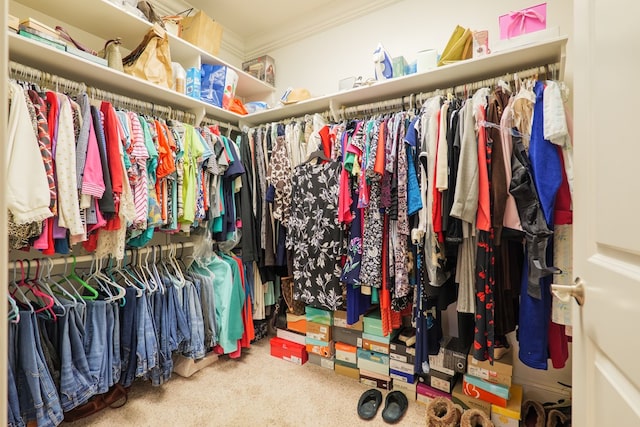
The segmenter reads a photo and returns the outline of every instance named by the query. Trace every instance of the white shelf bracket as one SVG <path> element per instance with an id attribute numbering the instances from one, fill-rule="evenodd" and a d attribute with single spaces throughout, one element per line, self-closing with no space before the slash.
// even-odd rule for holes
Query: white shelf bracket
<path id="1" fill-rule="evenodd" d="M 330 113 L 335 123 L 339 122 L 339 118 L 335 110 L 335 103 L 333 98 L 329 100 L 329 107 Z"/>

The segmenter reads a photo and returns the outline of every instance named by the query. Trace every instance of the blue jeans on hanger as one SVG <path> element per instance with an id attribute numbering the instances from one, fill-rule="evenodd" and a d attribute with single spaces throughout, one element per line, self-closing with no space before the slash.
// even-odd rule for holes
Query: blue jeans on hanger
<path id="1" fill-rule="evenodd" d="M 162 279 L 168 295 L 168 311 L 170 332 L 169 339 L 169 347 L 172 352 L 178 350 L 183 342 L 190 339 L 190 331 L 187 319 L 179 300 L 178 294 L 180 293 L 178 289 L 173 283 L 177 283 L 176 278 L 166 276 Z"/>
<path id="2" fill-rule="evenodd" d="M 16 359 L 15 355 L 16 349 L 16 335 L 17 325 L 11 322 L 8 326 L 8 363 L 7 361 L 8 375 L 7 377 L 8 381 L 8 427 L 24 427 L 25 424 L 21 417 L 18 393 L 16 385 L 14 371 L 16 367 Z"/>
<path id="3" fill-rule="evenodd" d="M 185 311 L 188 315 L 191 339 L 189 341 L 183 354 L 187 357 L 198 359 L 205 357 L 204 338 L 204 325 L 199 293 L 195 283 L 187 280 L 183 289 L 184 295 L 184 307 Z"/>
<path id="4" fill-rule="evenodd" d="M 146 376 L 151 369 L 158 365 L 158 345 L 155 332 L 148 295 L 145 294 L 138 299 L 137 310 L 137 356 L 136 377 Z"/>
<path id="5" fill-rule="evenodd" d="M 170 379 L 171 374 L 173 367 L 173 362 L 171 356 L 171 352 L 169 348 L 169 340 L 168 315 L 166 295 L 157 290 L 152 296 L 153 300 L 153 321 L 158 343 L 158 363 L 156 367 L 150 370 L 150 374 L 152 385 L 161 385 Z"/>
<path id="6" fill-rule="evenodd" d="M 137 296 L 137 290 L 128 286 L 125 297 L 126 301 L 125 306 L 121 308 L 120 312 L 122 321 L 121 326 L 121 368 L 122 372 L 120 382 L 125 387 L 129 387 L 134 381 L 136 372 L 137 328 L 137 304 L 139 299 Z"/>
<path id="7" fill-rule="evenodd" d="M 62 422 L 64 417 L 55 385 L 45 363 L 40 342 L 38 324 L 35 313 L 28 311 L 20 311 L 20 321 L 18 325 L 18 333 L 16 385 L 20 406 L 20 410 L 23 420 L 29 421 L 36 420 L 38 426 L 56 426 Z"/>
<path id="8" fill-rule="evenodd" d="M 60 360 L 60 399 L 63 410 L 68 411 L 84 403 L 97 392 L 97 383 L 91 374 L 84 348 L 84 328 L 80 314 L 76 309 L 76 303 L 64 302 L 66 313 L 58 317 L 59 331 L 58 337 Z"/>
<path id="9" fill-rule="evenodd" d="M 120 324 L 120 314 L 118 302 L 112 302 L 110 305 L 113 315 L 114 322 L 112 338 L 113 342 L 111 358 L 112 376 L 113 381 L 112 385 L 119 382 L 121 375 L 121 368 L 122 364 L 121 357 L 121 352 L 120 345 L 121 347 Z"/>
<path id="10" fill-rule="evenodd" d="M 102 300 L 87 301 L 85 325 L 84 347 L 91 374 L 97 383 L 97 393 L 100 394 L 107 392 L 110 386 L 111 370 L 111 349 L 108 348 L 108 328 L 109 326 L 107 318 L 107 302 Z"/>

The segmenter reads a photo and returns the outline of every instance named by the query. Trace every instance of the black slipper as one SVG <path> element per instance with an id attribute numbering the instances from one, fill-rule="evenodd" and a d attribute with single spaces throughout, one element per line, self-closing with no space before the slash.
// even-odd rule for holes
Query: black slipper
<path id="1" fill-rule="evenodd" d="M 362 394 L 359 400 L 357 409 L 359 417 L 363 419 L 369 420 L 375 417 L 380 406 L 382 401 L 382 394 L 379 390 L 375 389 L 369 389 Z"/>
<path id="2" fill-rule="evenodd" d="M 390 423 L 397 423 L 404 415 L 408 407 L 408 400 L 404 393 L 400 391 L 393 391 L 388 393 L 385 400 L 385 406 L 382 413 L 382 417 L 385 422 Z"/>

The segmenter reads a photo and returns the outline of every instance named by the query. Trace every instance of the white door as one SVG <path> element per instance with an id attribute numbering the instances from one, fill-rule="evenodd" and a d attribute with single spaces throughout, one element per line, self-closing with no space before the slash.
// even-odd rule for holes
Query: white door
<path id="1" fill-rule="evenodd" d="M 574 274 L 585 282 L 585 305 L 574 311 L 573 381 L 573 425 L 581 427 L 596 426 L 640 426 L 640 126 L 640 24 L 640 2 L 620 0 L 574 0 L 574 91 L 575 143 L 574 147 L 575 181 L 574 208 Z"/>

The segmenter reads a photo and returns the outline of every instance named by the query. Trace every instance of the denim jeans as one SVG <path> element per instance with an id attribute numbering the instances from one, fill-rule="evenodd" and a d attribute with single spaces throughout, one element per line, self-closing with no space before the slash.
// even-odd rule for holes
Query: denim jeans
<path id="1" fill-rule="evenodd" d="M 173 362 L 171 356 L 171 352 L 169 349 L 169 335 L 166 294 L 158 291 L 152 295 L 153 318 L 154 328 L 158 344 L 158 364 L 154 368 L 150 370 L 150 378 L 153 385 L 161 385 L 170 379 L 171 374 L 173 367 Z"/>
<path id="2" fill-rule="evenodd" d="M 163 280 L 168 296 L 168 315 L 170 320 L 169 324 L 170 328 L 169 341 L 169 347 L 172 352 L 178 350 L 185 340 L 190 340 L 190 331 L 187 319 L 179 299 L 179 294 L 182 294 L 176 287 L 177 280 L 173 277 L 165 276 Z"/>
<path id="3" fill-rule="evenodd" d="M 205 272 L 192 272 L 191 276 L 194 281 L 199 284 L 200 288 L 201 304 L 205 329 L 205 348 L 212 348 L 218 343 L 218 334 L 216 322 L 216 316 L 213 281 L 209 274 L 207 274 L 205 269 Z"/>
<path id="4" fill-rule="evenodd" d="M 125 297 L 126 303 L 120 310 L 120 316 L 122 320 L 121 325 L 121 366 L 122 374 L 119 382 L 125 387 L 129 387 L 134 382 L 136 371 L 137 333 L 137 306 L 139 299 L 137 296 L 137 290 L 131 287 L 127 288 Z"/>
<path id="5" fill-rule="evenodd" d="M 110 386 L 109 382 L 111 367 L 111 363 L 110 359 L 111 351 L 107 346 L 109 344 L 107 336 L 108 325 L 107 314 L 107 302 L 102 300 L 87 301 L 85 327 L 84 346 L 90 372 L 97 384 L 97 393 L 101 394 L 107 392 Z"/>
<path id="6" fill-rule="evenodd" d="M 113 313 L 114 323 L 112 339 L 113 344 L 111 357 L 112 365 L 112 378 L 113 382 L 111 385 L 119 382 L 120 380 L 122 369 L 121 351 L 120 346 L 121 346 L 120 319 L 120 312 L 118 303 L 113 302 L 110 306 Z"/>
<path id="7" fill-rule="evenodd" d="M 38 426 L 56 426 L 62 422 L 63 414 L 56 388 L 45 363 L 39 338 L 38 322 L 35 314 L 29 311 L 20 311 L 20 321 L 18 325 L 17 351 L 16 358 L 17 363 L 16 380 L 21 415 L 23 420 L 28 421 L 36 420 Z"/>
<path id="8" fill-rule="evenodd" d="M 183 306 L 188 318 L 191 334 L 191 338 L 188 342 L 183 352 L 184 356 L 196 359 L 203 358 L 205 354 L 204 341 L 204 326 L 199 293 L 196 284 L 187 280 L 183 290 L 184 295 Z"/>
<path id="9" fill-rule="evenodd" d="M 148 372 L 158 364 L 158 345 L 149 302 L 149 296 L 145 294 L 138 299 L 137 310 L 137 348 L 136 353 L 137 358 L 136 373 L 136 377 L 146 376 Z"/>
<path id="10" fill-rule="evenodd" d="M 76 309 L 76 303 L 64 304 L 67 314 L 58 317 L 59 329 L 59 350 L 61 365 L 60 398 L 62 408 L 66 412 L 86 402 L 97 390 L 97 383 L 90 370 L 84 347 L 84 328 L 80 314 Z"/>
<path id="11" fill-rule="evenodd" d="M 8 427 L 24 427 L 25 424 L 21 417 L 18 393 L 16 385 L 14 372 L 15 368 L 16 334 L 17 324 L 9 323 L 8 328 L 8 374 L 7 378 L 8 382 L 8 408 Z"/>

